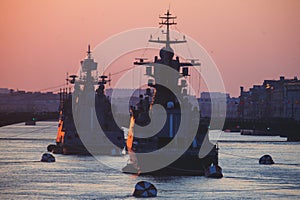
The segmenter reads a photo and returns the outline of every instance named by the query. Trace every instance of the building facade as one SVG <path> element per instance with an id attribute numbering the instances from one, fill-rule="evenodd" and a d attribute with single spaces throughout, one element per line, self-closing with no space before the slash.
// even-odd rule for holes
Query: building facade
<path id="1" fill-rule="evenodd" d="M 243 119 L 258 119 L 267 120 L 271 118 L 279 118 L 292 119 L 300 122 L 300 81 L 296 76 L 292 79 L 286 79 L 282 75 L 279 80 L 265 80 L 262 85 L 255 85 L 246 92 L 242 86 L 241 88 L 239 102 L 238 116 Z"/>
<path id="2" fill-rule="evenodd" d="M 201 117 L 205 117 L 210 118 L 212 113 L 212 103 L 211 99 L 214 99 L 215 106 L 214 104 L 215 113 L 219 116 L 215 116 L 217 117 L 225 117 L 228 119 L 234 119 L 238 118 L 238 114 L 239 98 L 232 97 L 231 98 L 229 94 L 225 94 L 217 92 L 202 92 L 199 99 L 198 100 L 200 108 Z"/>

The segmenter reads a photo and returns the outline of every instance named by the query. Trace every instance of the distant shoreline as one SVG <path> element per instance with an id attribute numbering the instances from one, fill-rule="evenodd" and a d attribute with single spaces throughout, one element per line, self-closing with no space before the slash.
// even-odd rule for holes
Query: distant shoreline
<path id="1" fill-rule="evenodd" d="M 37 121 L 58 121 L 58 112 L 49 112 L 34 114 L 36 113 L 26 112 L 8 112 L 4 113 L 0 113 L 0 127 L 24 122 L 32 120 Z"/>

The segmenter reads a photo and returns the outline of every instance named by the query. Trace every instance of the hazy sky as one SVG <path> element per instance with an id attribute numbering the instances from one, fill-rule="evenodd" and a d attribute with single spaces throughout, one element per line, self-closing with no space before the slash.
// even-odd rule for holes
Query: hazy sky
<path id="1" fill-rule="evenodd" d="M 178 29 L 182 32 L 197 40 L 209 53 L 217 65 L 223 77 L 226 89 L 232 96 L 238 96 L 241 84 L 247 89 L 254 84 L 261 84 L 264 79 L 279 79 L 280 74 L 290 79 L 296 76 L 300 77 L 300 0 L 211 0 L 152 0 L 148 1 L 134 0 L 119 1 L 113 0 L 102 1 L 70 0 L 0 0 L 0 54 L 1 58 L 0 69 L 0 87 L 5 87 L 15 89 L 35 91 L 64 83 L 66 72 L 75 73 L 78 68 L 80 59 L 84 58 L 87 44 L 95 46 L 112 35 L 132 28 L 153 27 L 158 27 L 158 15 L 164 13 L 170 5 L 172 13 L 178 16 Z"/>

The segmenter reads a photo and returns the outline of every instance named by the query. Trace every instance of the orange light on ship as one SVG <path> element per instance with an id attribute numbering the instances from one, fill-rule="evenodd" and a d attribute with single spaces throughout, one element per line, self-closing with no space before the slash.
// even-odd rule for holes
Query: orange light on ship
<path id="1" fill-rule="evenodd" d="M 126 143 L 126 144 L 128 151 L 132 151 L 133 139 L 134 133 L 133 129 L 135 121 L 134 117 L 132 116 L 130 120 L 130 124 L 129 128 L 128 137 Z"/>
<path id="2" fill-rule="evenodd" d="M 62 130 L 63 124 L 62 115 L 62 111 L 60 111 L 60 115 L 58 127 L 58 131 L 56 139 L 57 144 L 58 143 L 63 143 L 64 137 L 65 132 L 63 131 Z"/>

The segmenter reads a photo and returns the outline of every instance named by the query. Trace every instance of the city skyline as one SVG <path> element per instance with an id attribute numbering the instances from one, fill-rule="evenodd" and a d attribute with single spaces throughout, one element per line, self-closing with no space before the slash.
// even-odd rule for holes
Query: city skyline
<path id="1" fill-rule="evenodd" d="M 30 91 L 35 91 L 59 85 L 64 84 L 66 73 L 77 73 L 79 62 L 85 55 L 86 46 L 90 44 L 94 47 L 112 35 L 135 28 L 152 27 L 158 27 L 158 15 L 162 15 L 170 7 L 171 13 L 177 16 L 178 28 L 181 32 L 193 38 L 204 47 L 215 62 L 219 69 L 224 81 L 226 92 L 234 96 L 239 96 L 239 87 L 243 86 L 247 89 L 256 84 L 260 84 L 266 79 L 278 79 L 281 75 L 287 78 L 300 77 L 299 67 L 300 63 L 300 29 L 299 14 L 300 2 L 291 0 L 285 1 L 281 0 L 275 1 L 242 1 L 232 0 L 224 2 L 220 1 L 145 1 L 141 2 L 134 0 L 124 2 L 110 1 L 75 1 L 4 1 L 0 1 L 1 20 L 0 43 L 1 62 L 0 73 L 0 87 Z"/>

